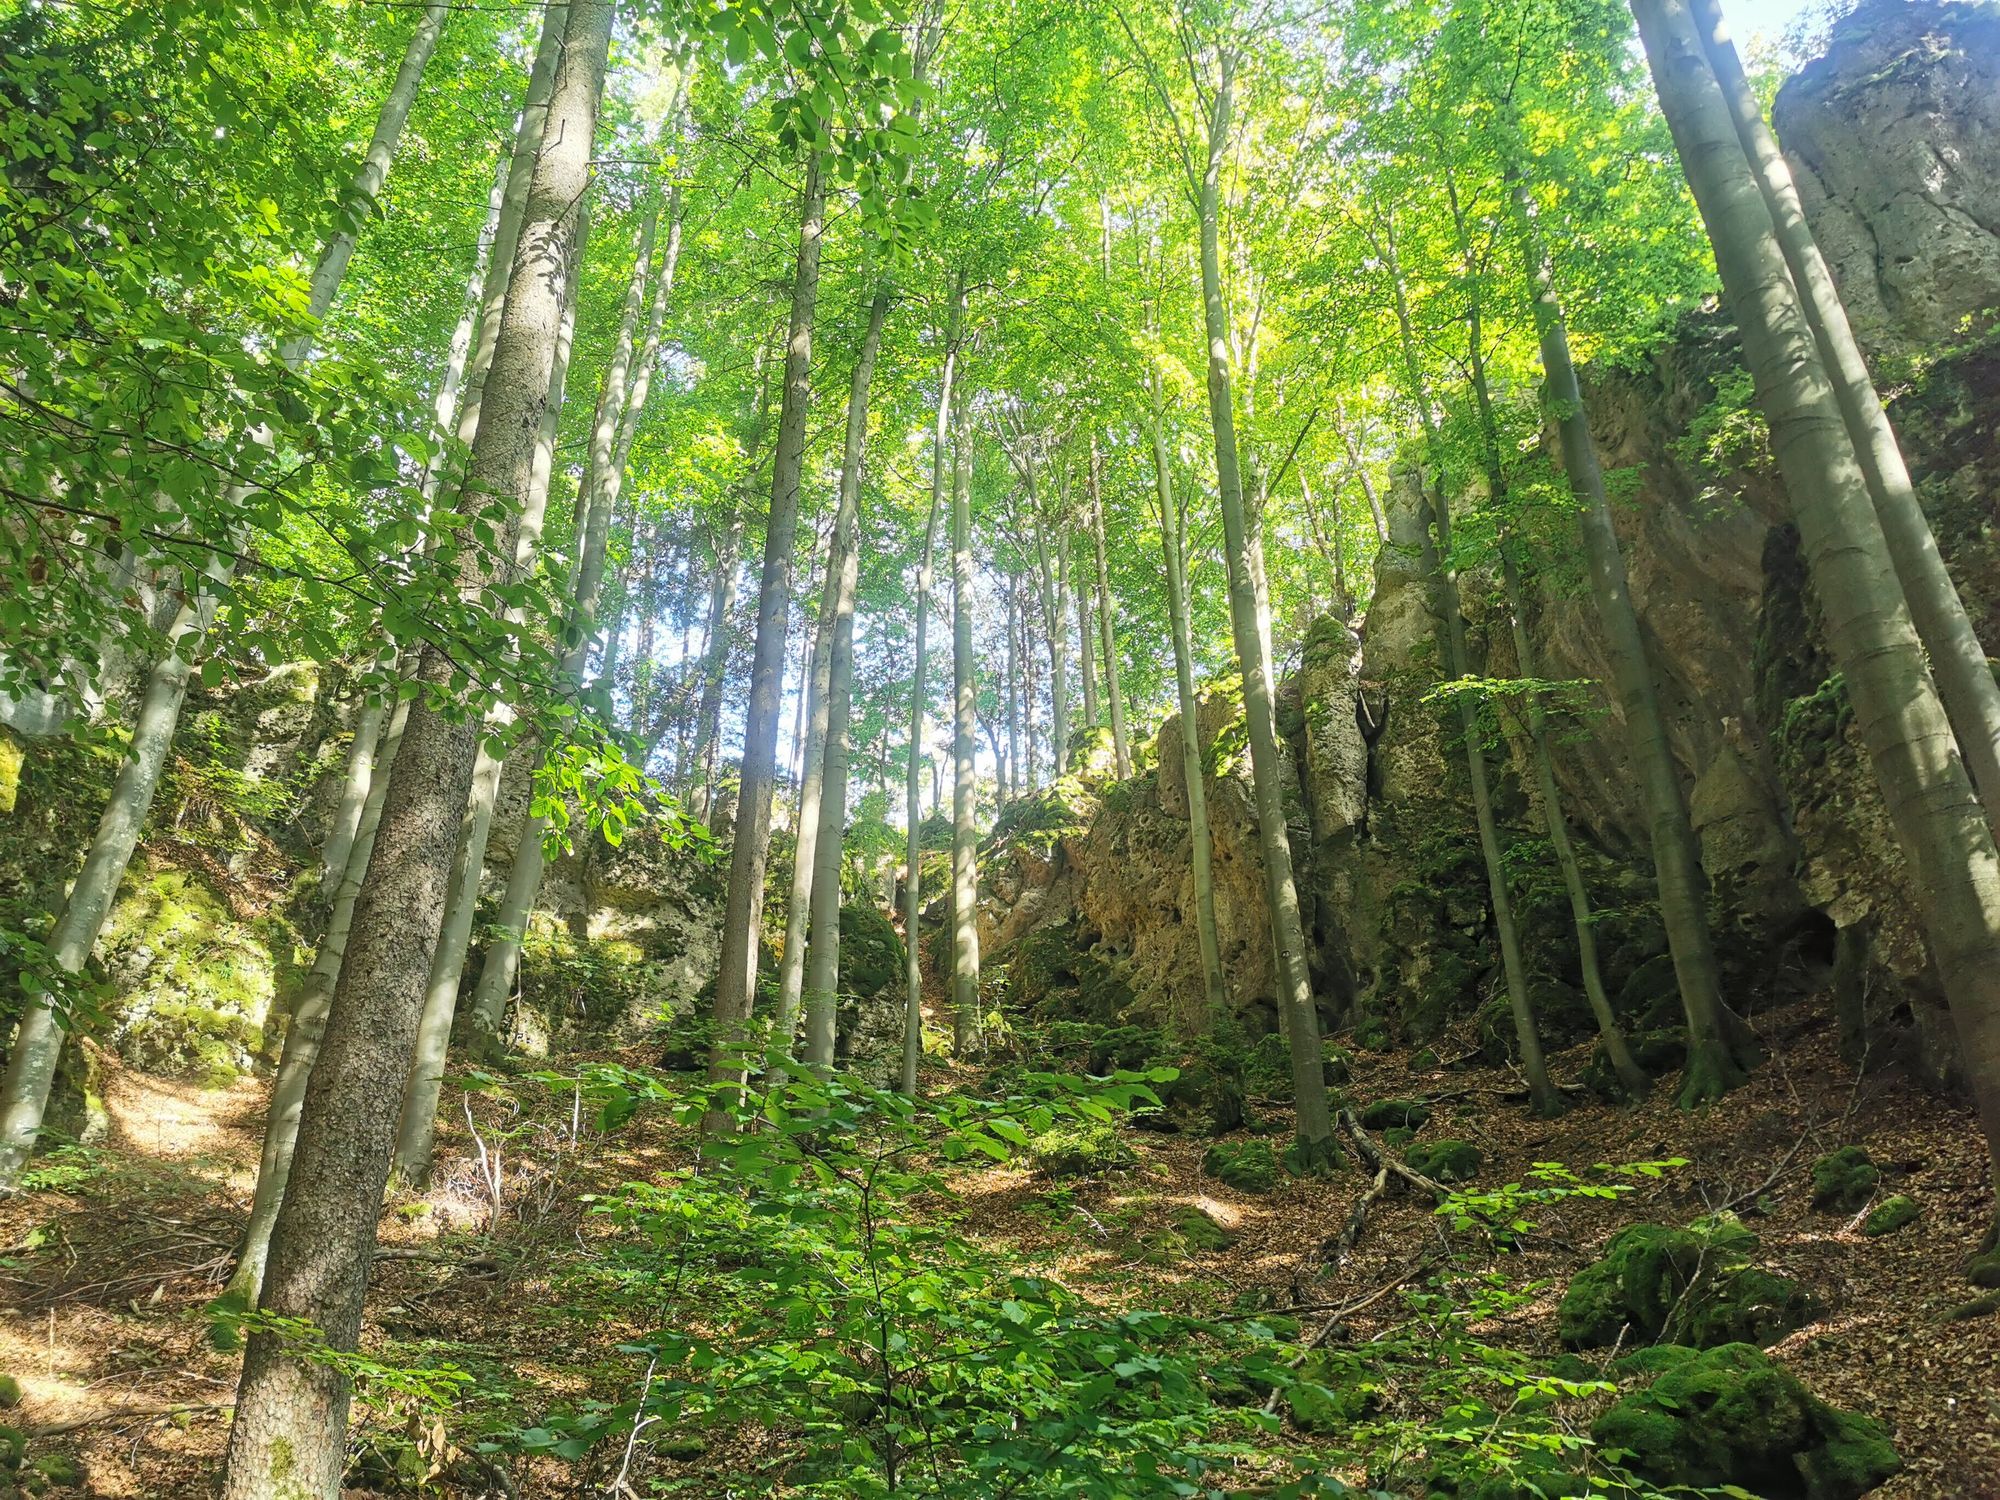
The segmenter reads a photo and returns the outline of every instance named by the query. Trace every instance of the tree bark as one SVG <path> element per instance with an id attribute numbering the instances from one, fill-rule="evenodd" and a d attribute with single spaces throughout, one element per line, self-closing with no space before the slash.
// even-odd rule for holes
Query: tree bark
<path id="1" fill-rule="evenodd" d="M 954 683 L 953 790 L 953 925 L 952 1004 L 954 1056 L 966 1057 L 980 1031 L 979 989 L 980 953 L 977 927 L 976 730 L 976 686 L 973 638 L 974 582 L 970 510 L 971 446 L 968 404 L 960 401 L 954 420 L 952 506 Z M 962 327 L 964 296 L 962 285 L 954 305 L 954 322 Z"/>
<path id="2" fill-rule="evenodd" d="M 1101 488 L 1101 455 L 1093 436 L 1089 477 L 1089 492 L 1096 585 L 1098 619 L 1116 771 L 1120 780 L 1131 778 L 1133 770 L 1121 689 L 1113 608 L 1109 586 Z"/>
<path id="3" fill-rule="evenodd" d="M 1831 652 L 1839 668 L 1910 874 L 1910 886 L 1957 1030 L 1996 1172 L 2000 1174 L 2000 855 L 1972 788 L 1929 671 L 1875 509 L 1811 334 L 1801 314 L 1768 211 L 1751 178 L 1730 118 L 1684 4 L 1676 0 L 1632 0 L 1662 105 L 1717 256 L 1724 292 L 1742 332 L 1744 351 L 1793 507 Z"/>
<path id="4" fill-rule="evenodd" d="M 1230 142 L 1236 55 L 1224 48 L 1207 131 L 1206 158 L 1198 185 L 1204 325 L 1207 342 L 1207 385 L 1214 444 L 1219 504 L 1225 530 L 1233 636 L 1241 668 L 1267 898 L 1280 965 L 1280 1008 L 1288 1038 L 1295 1098 L 1297 1140 L 1305 1155 L 1324 1159 L 1334 1150 L 1316 1005 L 1313 995 L 1285 812 L 1273 712 L 1273 683 L 1257 604 L 1236 437 L 1228 316 L 1221 279 L 1219 240 L 1221 170 Z"/>
<path id="5" fill-rule="evenodd" d="M 905 1025 L 900 1090 L 906 1097 L 916 1097 L 918 1063 L 921 1056 L 922 995 L 921 948 L 921 808 L 927 692 L 927 626 L 932 604 L 935 547 L 944 503 L 943 434 L 948 427 L 957 352 L 954 344 L 948 346 L 940 382 L 939 415 L 933 442 L 933 466 L 929 515 L 917 581 L 915 633 L 913 648 L 912 707 L 906 785 L 907 834 L 905 895 L 906 983 Z"/>
<path id="6" fill-rule="evenodd" d="M 1470 792 L 1516 1039 L 1535 1111 L 1548 1116 L 1560 1111 L 1560 1099 L 1550 1082 L 1527 987 L 1525 967 L 1494 814 L 1485 753 L 1481 742 L 1476 699 L 1471 690 L 1460 688 L 1451 693 L 1463 736 Z M 1420 563 L 1432 583 L 1439 645 L 1449 679 L 1466 681 L 1471 675 L 1455 566 L 1452 560 L 1452 523 L 1443 448 L 1423 376 L 1392 224 L 1388 222 L 1382 242 L 1386 268 L 1391 279 L 1403 362 L 1410 398 L 1417 408 L 1434 471 L 1427 485 L 1420 473 L 1416 481 L 1431 510 L 1432 526 L 1425 530 Z"/>
<path id="7" fill-rule="evenodd" d="M 1188 799 L 1193 888 L 1196 906 L 1198 946 L 1203 978 L 1203 1005 L 1199 1014 L 1180 1016 L 1181 1030 L 1190 1037 L 1211 1033 L 1227 1014 L 1228 998 L 1220 960 L 1213 878 L 1212 840 L 1208 821 L 1205 770 L 1199 739 L 1199 701 L 1194 682 L 1186 564 L 1179 505 L 1173 491 L 1170 460 L 1160 415 L 1156 410 L 1148 424 L 1152 447 L 1180 717 L 1181 758 Z"/>
<path id="8" fill-rule="evenodd" d="M 1679 773 L 1675 766 L 1644 637 L 1634 608 L 1602 471 L 1571 355 L 1550 264 L 1534 225 L 1532 203 L 1525 183 L 1516 181 L 1513 196 L 1531 288 L 1549 410 L 1556 424 L 1569 486 L 1578 503 L 1578 527 L 1630 749 L 1645 802 L 1660 905 L 1688 1028 L 1689 1056 L 1681 1102 L 1692 1105 L 1711 1099 L 1743 1079 L 1728 1046 L 1719 970 L 1707 921 L 1707 889 Z"/>
<path id="9" fill-rule="evenodd" d="M 785 644 L 791 599 L 790 585 L 810 391 L 810 361 L 824 221 L 825 192 L 820 157 L 815 153 L 807 162 L 785 363 L 783 391 L 759 596 L 758 622 L 746 714 L 743 758 L 714 1005 L 715 1036 L 709 1073 L 717 1084 L 742 1080 L 755 989 L 765 867 L 767 862 Z"/>
<path id="10" fill-rule="evenodd" d="M 459 820 L 469 792 L 480 732 L 477 718 L 441 711 L 455 668 L 435 645 L 420 657 L 415 698 L 386 795 L 367 883 L 358 897 L 349 947 L 303 1104 L 290 1178 L 276 1222 L 260 1308 L 267 1313 L 310 1322 L 335 1352 L 356 1346 L 395 1123 L 443 910 Z M 548 146 L 538 156 L 468 475 L 464 522 L 483 496 L 519 499 L 527 490 L 568 287 L 577 271 L 577 209 L 587 188 L 613 18 L 611 4 L 579 0 L 570 6 L 549 110 Z M 248 1343 L 222 1484 L 223 1500 L 328 1500 L 338 1494 L 344 1455 L 349 1378 L 339 1364 L 313 1358 L 270 1331 L 257 1331 Z M 461 597 L 474 602 L 488 583 L 488 563 L 481 548 L 464 550 L 459 581 Z"/>
<path id="11" fill-rule="evenodd" d="M 1944 707 L 1995 836 L 2000 838 L 2000 685 L 1942 557 L 1917 497 L 1896 435 L 1883 408 L 1863 354 L 1851 330 L 1840 294 L 1808 223 L 1790 171 L 1751 88 L 1724 23 L 1718 0 L 1692 0 L 1693 18 L 1774 226 L 1803 314 L 1812 333 L 1879 520 L 1890 555 Z"/>
<path id="12" fill-rule="evenodd" d="M 887 283 L 879 285 L 870 305 L 869 321 L 856 360 L 849 393 L 838 505 L 828 571 L 828 618 L 832 627 L 823 744 L 824 767 L 810 882 L 809 944 L 804 987 L 808 1005 L 808 1062 L 823 1071 L 831 1070 L 836 1038 L 841 878 L 849 774 L 854 614 L 858 575 L 857 536 L 861 480 L 867 433 L 870 391 L 890 302 Z"/>

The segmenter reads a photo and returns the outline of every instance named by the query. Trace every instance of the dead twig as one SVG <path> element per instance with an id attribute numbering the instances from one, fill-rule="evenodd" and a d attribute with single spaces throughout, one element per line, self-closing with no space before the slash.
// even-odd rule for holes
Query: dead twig
<path id="1" fill-rule="evenodd" d="M 30 1429 L 26 1435 L 31 1439 L 39 1439 L 61 1435 L 95 1425 L 112 1424 L 130 1420 L 148 1420 L 191 1413 L 200 1413 L 231 1409 L 234 1401 L 197 1402 L 145 1407 L 123 1407 Z"/>
<path id="2" fill-rule="evenodd" d="M 1351 1110 L 1344 1109 L 1339 1112 L 1339 1123 L 1353 1141 L 1368 1166 L 1379 1171 L 1385 1169 L 1427 1193 L 1440 1202 L 1450 1196 L 1450 1189 L 1410 1167 L 1398 1156 L 1377 1146 L 1361 1126 Z"/>

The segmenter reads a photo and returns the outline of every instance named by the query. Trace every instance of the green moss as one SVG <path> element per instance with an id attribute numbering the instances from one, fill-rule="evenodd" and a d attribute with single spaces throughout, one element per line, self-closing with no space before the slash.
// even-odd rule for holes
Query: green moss
<path id="1" fill-rule="evenodd" d="M 1861 1146 L 1848 1145 L 1820 1157 L 1812 1165 L 1814 1207 L 1824 1210 L 1853 1213 L 1867 1203 L 1879 1184 L 1881 1173 Z"/>
<path id="2" fill-rule="evenodd" d="M 10 1410 L 18 1406 L 22 1399 L 22 1391 L 18 1380 L 12 1375 L 0 1374 L 0 1410 Z"/>
<path id="3" fill-rule="evenodd" d="M 17 1471 L 25 1459 L 26 1447 L 26 1436 L 21 1430 L 9 1425 L 0 1425 L 0 1471 Z"/>
<path id="4" fill-rule="evenodd" d="M 870 1000 L 903 981 L 906 969 L 906 951 L 900 936 L 887 916 L 870 902 L 843 902 L 839 912 L 840 941 L 837 983 L 840 993 Z"/>
<path id="5" fill-rule="evenodd" d="M 1278 1162 L 1269 1144 L 1259 1140 L 1238 1142 L 1217 1142 L 1203 1155 L 1202 1172 L 1240 1191 L 1259 1194 L 1269 1192 L 1277 1181 Z"/>
<path id="6" fill-rule="evenodd" d="M 1081 1121 L 1062 1124 L 1031 1139 L 1026 1149 L 1028 1160 L 1039 1171 L 1057 1178 L 1096 1176 L 1133 1167 L 1138 1158 L 1110 1123 L 1098 1121 Z"/>
<path id="7" fill-rule="evenodd" d="M 85 1479 L 81 1464 L 72 1456 L 61 1454 L 47 1454 L 36 1460 L 34 1470 L 51 1486 L 57 1488 L 81 1488 Z"/>
<path id="8" fill-rule="evenodd" d="M 673 1436 L 651 1444 L 652 1450 L 660 1456 L 676 1462 L 685 1462 L 701 1457 L 706 1451 L 706 1442 L 700 1438 L 691 1436 Z"/>
<path id="9" fill-rule="evenodd" d="M 1920 1210 L 1915 1198 L 1899 1194 L 1886 1199 L 1870 1212 L 1863 1226 L 1864 1234 L 1875 1237 L 1891 1234 L 1907 1226 L 1919 1217 Z"/>
<path id="10" fill-rule="evenodd" d="M 1815 1310 L 1811 1297 L 1800 1284 L 1750 1266 L 1746 1258 L 1757 1248 L 1757 1238 L 1731 1216 L 1698 1221 L 1684 1230 L 1656 1224 L 1630 1225 L 1613 1236 L 1599 1261 L 1576 1275 L 1559 1306 L 1559 1329 L 1564 1342 L 1574 1347 L 1598 1347 L 1615 1342 L 1628 1326 L 1640 1337 L 1708 1347 L 1747 1339 L 1762 1343 L 1804 1324 Z"/>
<path id="11" fill-rule="evenodd" d="M 1697 1358 L 1701 1351 L 1684 1345 L 1672 1344 L 1659 1344 L 1636 1350 L 1616 1360 L 1611 1367 L 1611 1372 L 1621 1379 L 1657 1375 L 1676 1368 Z"/>
<path id="12" fill-rule="evenodd" d="M 1406 1154 L 1406 1161 L 1413 1169 L 1440 1182 L 1460 1183 L 1472 1180 L 1481 1169 L 1484 1160 L 1477 1148 L 1462 1140 L 1441 1139 L 1412 1147 Z"/>
<path id="13" fill-rule="evenodd" d="M 1113 1025 L 1132 1005 L 1135 998 L 1118 965 L 1090 948 L 1073 925 L 1038 928 L 1016 944 L 1007 966 L 1008 998 L 1016 1006 L 1045 1018 L 1080 1020 L 1106 1026 Z"/>
<path id="14" fill-rule="evenodd" d="M 1403 1098 L 1391 1098 L 1374 1102 L 1364 1107 L 1359 1116 L 1360 1123 L 1369 1130 L 1382 1130 L 1398 1126 L 1413 1129 L 1420 1128 L 1431 1116 L 1431 1106 L 1422 1100 Z"/>
<path id="15" fill-rule="evenodd" d="M 2000 1248 L 1973 1256 L 1965 1264 L 1965 1274 L 1972 1284 L 1979 1287 L 2000 1289 Z"/>
<path id="16" fill-rule="evenodd" d="M 1988 1292 L 1954 1307 L 1945 1315 L 1944 1322 L 1968 1321 L 2000 1313 L 2000 1290 Z"/>
<path id="17" fill-rule="evenodd" d="M 1148 1264 L 1165 1267 L 1177 1266 L 1190 1255 L 1216 1253 L 1229 1249 L 1236 1243 L 1237 1235 L 1198 1206 L 1185 1206 L 1177 1212 L 1171 1224 L 1155 1231 L 1140 1240 L 1137 1247 L 1140 1258 Z"/>
<path id="18" fill-rule="evenodd" d="M 1085 1065 L 1092 1075 L 1105 1076 L 1117 1070 L 1137 1070 L 1151 1066 L 1161 1055 L 1163 1044 L 1162 1036 L 1156 1029 L 1134 1026 L 1118 1026 L 1100 1032 L 1090 1046 Z"/>
<path id="19" fill-rule="evenodd" d="M 1406 1126 L 1396 1125 L 1381 1131 L 1383 1140 L 1388 1146 L 1400 1148 L 1408 1145 L 1416 1139 L 1416 1130 Z"/>
<path id="20" fill-rule="evenodd" d="M 1795 1377 L 1752 1345 L 1737 1342 L 1712 1349 L 1667 1370 L 1645 1389 L 1628 1394 L 1593 1423 L 1592 1437 L 1601 1448 L 1620 1452 L 1636 1475 L 1660 1486 L 1736 1486 L 1772 1500 L 1855 1500 L 1901 1467 L 1882 1429 L 1870 1419 L 1838 1411 L 1813 1397 Z"/>

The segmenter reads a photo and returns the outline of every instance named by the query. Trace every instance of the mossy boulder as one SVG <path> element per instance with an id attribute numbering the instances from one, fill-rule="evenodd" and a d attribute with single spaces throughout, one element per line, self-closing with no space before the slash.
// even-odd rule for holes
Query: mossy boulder
<path id="1" fill-rule="evenodd" d="M 22 1391 L 18 1380 L 12 1375 L 0 1374 L 0 1410 L 10 1410 L 18 1406 L 22 1399 Z"/>
<path id="2" fill-rule="evenodd" d="M 1628 1327 L 1640 1338 L 1706 1347 L 1745 1340 L 1765 1343 L 1804 1324 L 1814 1312 L 1813 1298 L 1799 1283 L 1748 1264 L 1759 1241 L 1734 1218 L 1724 1214 L 1681 1229 L 1657 1224 L 1632 1224 L 1611 1237 L 1600 1260 L 1575 1275 L 1558 1308 L 1559 1330 L 1565 1344 L 1580 1349 L 1616 1343 Z"/>
<path id="3" fill-rule="evenodd" d="M 1153 1086 L 1164 1107 L 1139 1114 L 1133 1122 L 1143 1128 L 1171 1131 L 1186 1129 L 1219 1136 L 1244 1127 L 1249 1121 L 1241 1072 L 1221 1061 L 1200 1057 L 1178 1063 L 1178 1076 L 1171 1081 Z"/>
<path id="4" fill-rule="evenodd" d="M 1137 1156 L 1109 1122 L 1095 1121 L 1067 1121 L 1030 1139 L 1025 1151 L 1031 1165 L 1046 1175 L 1060 1178 L 1093 1177 L 1136 1166 Z"/>
<path id="5" fill-rule="evenodd" d="M 1880 1171 L 1863 1148 L 1850 1144 L 1820 1157 L 1812 1165 L 1814 1207 L 1821 1210 L 1852 1213 L 1861 1209 L 1874 1193 L 1880 1181 Z"/>
<path id="6" fill-rule="evenodd" d="M 1459 1183 L 1471 1181 L 1482 1168 L 1483 1158 L 1479 1150 L 1468 1142 L 1454 1139 L 1442 1139 L 1414 1145 L 1406 1152 L 1405 1161 L 1415 1170 L 1442 1183 Z"/>
<path id="7" fill-rule="evenodd" d="M 1202 1172 L 1240 1191 L 1259 1194 L 1269 1192 L 1275 1185 L 1280 1167 L 1269 1143 L 1259 1140 L 1237 1142 L 1217 1142 L 1203 1155 Z"/>
<path id="8" fill-rule="evenodd" d="M 1236 1233 L 1202 1208 L 1190 1205 L 1178 1209 L 1171 1223 L 1144 1236 L 1138 1246 L 1140 1258 L 1150 1265 L 1163 1266 L 1177 1265 L 1191 1255 L 1219 1253 L 1233 1247 L 1238 1237 Z"/>
<path id="9" fill-rule="evenodd" d="M 1087 1071 L 1096 1076 L 1106 1076 L 1118 1070 L 1138 1070 L 1150 1067 L 1160 1058 L 1164 1045 L 1161 1033 L 1151 1028 L 1127 1025 L 1113 1027 L 1100 1032 L 1090 1044 L 1086 1062 Z"/>
<path id="10" fill-rule="evenodd" d="M 1007 994 L 1013 1006 L 1045 1018 L 1087 1021 L 1102 1026 L 1116 1026 L 1135 998 L 1119 966 L 1092 949 L 1075 925 L 1039 927 L 1015 944 L 1007 963 Z"/>
<path id="11" fill-rule="evenodd" d="M 1749 1343 L 1731 1343 L 1708 1350 L 1665 1371 L 1648 1387 L 1625 1396 L 1593 1423 L 1592 1437 L 1601 1449 L 1617 1453 L 1636 1475 L 1657 1485 L 1699 1487 L 1733 1485 L 1770 1500 L 1855 1500 L 1900 1470 L 1900 1462 L 1883 1426 L 1868 1417 L 1835 1409 L 1814 1397 L 1792 1374 Z"/>
<path id="12" fill-rule="evenodd" d="M 1899 1194 L 1886 1199 L 1875 1207 L 1864 1222 L 1863 1232 L 1872 1238 L 1895 1233 L 1919 1218 L 1920 1210 L 1915 1198 Z"/>
<path id="13" fill-rule="evenodd" d="M 1408 1145 L 1416 1139 L 1416 1131 L 1408 1126 L 1392 1126 L 1381 1132 L 1384 1142 L 1390 1146 L 1400 1148 Z"/>
<path id="14" fill-rule="evenodd" d="M 14 1471 L 19 1469 L 25 1459 L 26 1449 L 26 1436 L 21 1430 L 10 1425 L 0 1425 L 0 1471 Z"/>
<path id="15" fill-rule="evenodd" d="M 1431 1115 L 1431 1107 L 1426 1101 L 1408 1098 L 1389 1098 L 1370 1103 L 1361 1110 L 1358 1117 L 1362 1126 L 1371 1130 L 1386 1130 L 1393 1127 L 1400 1127 L 1414 1130 L 1426 1123 Z"/>
<path id="16" fill-rule="evenodd" d="M 837 985 L 840 993 L 868 1001 L 904 981 L 907 957 L 901 937 L 887 916 L 870 902 L 845 902 L 839 909 L 840 944 L 838 958 Z"/>
<path id="17" fill-rule="evenodd" d="M 2000 1289 L 2000 1248 L 1973 1256 L 1965 1263 L 1965 1274 L 1972 1284 L 1981 1288 Z"/>

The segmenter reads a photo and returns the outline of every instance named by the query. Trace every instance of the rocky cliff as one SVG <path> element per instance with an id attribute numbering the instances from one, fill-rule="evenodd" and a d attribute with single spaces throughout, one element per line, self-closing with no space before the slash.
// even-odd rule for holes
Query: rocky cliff
<path id="1" fill-rule="evenodd" d="M 1692 319 L 1643 369 L 1593 372 L 1585 395 L 1605 463 L 1628 487 L 1617 521 L 1701 846 L 1734 1002 L 1750 1012 L 1798 992 L 1832 993 L 1850 1045 L 1879 1061 L 1893 1051 L 1936 1080 L 1950 1072 L 1951 1042 L 1878 796 L 1824 651 L 1783 488 L 1742 395 L 1733 328 L 1712 312 Z M 1876 360 L 1932 526 L 1985 640 L 2000 640 L 2000 350 L 1990 336 L 2000 297 L 2000 9 L 1874 0 L 1838 26 L 1827 53 L 1782 90 L 1774 116 L 1862 335 Z M 1454 1028 L 1464 1044 L 1490 1053 L 1506 1046 L 1498 963 L 1457 736 L 1424 697 L 1438 678 L 1431 591 L 1418 570 L 1419 504 L 1399 486 L 1369 608 L 1356 630 L 1321 619 L 1282 695 L 1293 835 L 1325 1022 L 1427 1043 Z M 987 939 L 1020 1000 L 1167 1019 L 1199 993 L 1178 719 L 1160 733 L 1155 770 L 1121 784 L 1083 773 L 1003 822 L 987 881 Z M 1653 903 L 1643 819 L 1593 603 L 1553 557 L 1536 578 L 1528 623 L 1543 679 L 1585 684 L 1558 733 L 1558 781 L 1595 890 L 1609 987 L 1635 1025 L 1671 1020 L 1673 984 Z M 1255 1027 L 1274 1024 L 1275 978 L 1235 699 L 1216 693 L 1201 712 L 1222 946 L 1234 1002 Z M 1543 1023 L 1558 1042 L 1588 1035 L 1563 891 L 1539 838 L 1517 746 L 1500 760 L 1500 796 Z M 1518 670 L 1493 578 L 1461 580 L 1476 670 L 1503 677 Z M 1057 938 L 1080 956 L 1057 964 Z"/>

